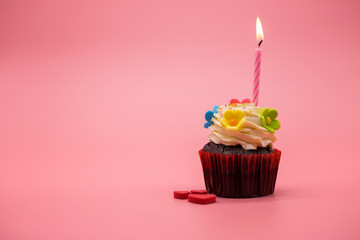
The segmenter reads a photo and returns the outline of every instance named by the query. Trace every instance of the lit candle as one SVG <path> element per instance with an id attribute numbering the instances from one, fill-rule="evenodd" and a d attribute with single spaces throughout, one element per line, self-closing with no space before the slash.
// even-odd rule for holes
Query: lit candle
<path id="1" fill-rule="evenodd" d="M 260 47 L 262 42 L 263 42 L 264 38 L 263 32 L 260 20 L 261 19 L 257 18 L 256 27 L 257 38 L 258 46 L 255 50 L 255 69 L 254 73 L 253 92 L 253 100 L 252 102 L 257 106 L 259 101 L 259 97 L 260 79 L 260 75 L 261 57 L 262 51 Z"/>

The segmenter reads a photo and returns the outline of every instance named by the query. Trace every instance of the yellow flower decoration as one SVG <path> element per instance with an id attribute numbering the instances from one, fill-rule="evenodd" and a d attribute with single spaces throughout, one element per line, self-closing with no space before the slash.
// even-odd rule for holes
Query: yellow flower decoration
<path id="1" fill-rule="evenodd" d="M 246 116 L 245 115 L 242 110 L 231 110 L 229 109 L 225 111 L 223 117 L 220 121 L 220 122 L 225 128 L 229 130 L 236 131 L 240 130 L 242 126 L 245 122 L 246 120 L 244 116 Z"/>

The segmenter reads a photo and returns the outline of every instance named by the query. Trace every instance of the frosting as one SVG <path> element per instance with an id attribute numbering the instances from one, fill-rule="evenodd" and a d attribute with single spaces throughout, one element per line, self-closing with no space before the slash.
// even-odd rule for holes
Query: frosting
<path id="1" fill-rule="evenodd" d="M 255 105 L 246 99 L 240 102 L 235 99 L 232 99 L 230 104 L 215 106 L 213 111 L 208 111 L 205 116 L 207 123 L 203 126 L 211 131 L 208 139 L 217 144 L 222 144 L 230 146 L 237 145 L 241 145 L 245 150 L 257 149 L 257 147 L 272 147 L 274 142 L 277 140 L 274 134 L 275 130 L 280 129 L 280 123 L 276 118 L 278 114 L 276 109 L 263 108 L 255 106 Z"/>

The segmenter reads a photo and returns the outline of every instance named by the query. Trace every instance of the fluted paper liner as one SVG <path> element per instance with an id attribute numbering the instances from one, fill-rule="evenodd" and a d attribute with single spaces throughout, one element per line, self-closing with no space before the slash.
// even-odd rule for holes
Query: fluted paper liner
<path id="1" fill-rule="evenodd" d="M 228 155 L 216 153 L 211 153 L 200 150 L 199 153 L 202 165 L 206 188 L 208 192 L 221 197 L 238 198 L 246 198 L 264 196 L 272 194 L 274 192 L 276 179 L 280 160 L 281 153 L 282 152 L 275 148 L 273 153 L 263 154 L 238 154 Z"/>

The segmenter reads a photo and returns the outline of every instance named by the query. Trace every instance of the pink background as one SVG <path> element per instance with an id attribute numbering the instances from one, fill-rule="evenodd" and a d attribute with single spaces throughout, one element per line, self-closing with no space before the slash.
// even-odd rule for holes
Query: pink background
<path id="1" fill-rule="evenodd" d="M 360 3 L 355 0 L 331 1 L 327 0 L 221 1 L 93 1 L 85 0 L 33 1 L 4 0 L 0 4 L 0 240 L 51 239 L 321 239 L 360 239 L 359 221 L 360 207 L 359 149 L 360 121 L 359 101 Z M 257 15 L 261 19 L 265 35 L 260 92 L 260 105 L 278 108 L 282 128 L 277 132 L 278 142 L 274 145 L 283 151 L 275 194 L 267 197 L 254 199 L 217 199 L 217 203 L 203 206 L 172 198 L 173 190 L 204 188 L 202 171 L 197 151 L 207 142 L 208 130 L 204 129 L 204 113 L 214 105 L 227 103 L 232 98 L 251 97 L 255 41 L 255 25 Z"/>

